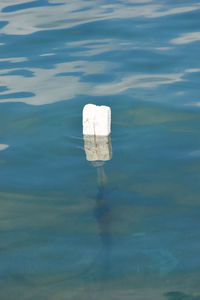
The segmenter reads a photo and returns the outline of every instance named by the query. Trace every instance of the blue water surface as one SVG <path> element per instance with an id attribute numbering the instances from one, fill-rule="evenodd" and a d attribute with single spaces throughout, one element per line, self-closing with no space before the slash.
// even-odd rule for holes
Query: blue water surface
<path id="1" fill-rule="evenodd" d="M 199 279 L 200 275 L 200 140 L 199 136 L 200 130 L 200 2 L 193 0 L 112 0 L 108 1 L 100 0 L 1 0 L 0 5 L 0 227 L 1 234 L 0 253 L 0 300 L 46 299 L 51 300 L 118 299 L 155 300 L 195 300 L 200 299 Z M 102 165 L 87 161 L 82 133 L 82 108 L 88 103 L 110 106 L 112 111 L 112 156 Z"/>

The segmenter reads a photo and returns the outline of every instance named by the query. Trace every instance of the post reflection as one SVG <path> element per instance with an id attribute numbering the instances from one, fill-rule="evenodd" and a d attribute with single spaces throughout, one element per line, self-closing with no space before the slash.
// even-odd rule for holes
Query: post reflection
<path id="1" fill-rule="evenodd" d="M 105 173 L 104 166 L 105 162 L 112 159 L 112 148 L 110 136 L 84 136 L 84 147 L 86 155 L 86 160 L 90 161 L 93 167 L 97 168 L 97 179 L 98 191 L 96 197 L 94 212 L 98 225 L 99 229 L 99 235 L 102 242 L 103 248 L 102 262 L 101 271 L 101 279 L 104 280 L 109 277 L 110 266 L 111 240 L 111 220 L 112 222 L 111 210 L 107 196 L 108 192 L 107 182 L 107 178 Z"/>

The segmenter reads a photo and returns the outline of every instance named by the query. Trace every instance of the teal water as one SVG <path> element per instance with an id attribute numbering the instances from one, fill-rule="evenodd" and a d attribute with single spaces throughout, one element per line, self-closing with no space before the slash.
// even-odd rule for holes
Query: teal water
<path id="1" fill-rule="evenodd" d="M 200 127 L 200 57 L 199 53 L 200 39 L 200 1 L 127 0 L 121 1 L 85 0 L 1 0 L 0 5 L 0 227 L 1 234 L 0 253 L 0 300 L 46 299 L 51 300 L 127 299 L 200 300 L 199 278 L 200 274 L 200 141 L 199 137 Z M 99 168 L 86 160 L 82 130 L 82 108 L 87 103 L 109 105 L 112 110 L 112 159 Z"/>

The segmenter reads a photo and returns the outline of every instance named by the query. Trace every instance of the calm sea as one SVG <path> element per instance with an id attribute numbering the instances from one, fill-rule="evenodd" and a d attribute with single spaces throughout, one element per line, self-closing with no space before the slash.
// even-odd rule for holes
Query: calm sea
<path id="1" fill-rule="evenodd" d="M 200 68 L 200 1 L 196 0 L 54 0 L 0 0 L 0 7 L 0 300 L 161 300 L 200 300 Z M 103 163 L 92 163 L 86 159 L 86 148 L 82 134 L 82 108 L 88 103 L 111 106 L 112 112 L 112 129 L 109 159 Z"/>

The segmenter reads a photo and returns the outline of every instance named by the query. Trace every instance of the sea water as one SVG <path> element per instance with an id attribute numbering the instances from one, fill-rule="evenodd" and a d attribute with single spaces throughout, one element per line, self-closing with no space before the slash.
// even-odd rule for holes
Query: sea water
<path id="1" fill-rule="evenodd" d="M 165 300 L 200 299 L 199 279 L 200 275 L 200 120 L 200 16 L 200 1 L 168 0 L 70 0 L 1 0 L 0 5 L 0 190 L 0 299 L 5 300 L 45 299 L 50 300 L 100 300 L 161 299 Z M 88 103 L 110 106 L 112 111 L 111 159 L 101 164 L 87 162 L 82 133 L 82 108 Z"/>

